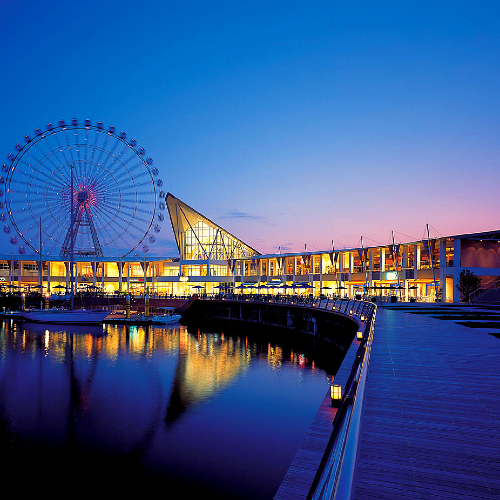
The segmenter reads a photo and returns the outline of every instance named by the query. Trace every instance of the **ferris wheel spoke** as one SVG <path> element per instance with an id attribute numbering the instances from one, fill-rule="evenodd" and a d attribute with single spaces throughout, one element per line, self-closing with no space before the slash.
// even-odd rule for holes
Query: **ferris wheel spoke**
<path id="1" fill-rule="evenodd" d="M 103 168 L 95 172 L 94 177 L 96 180 L 97 181 L 102 181 L 103 178 L 109 174 L 114 176 L 112 177 L 116 177 L 113 170 Z"/>
<path id="2" fill-rule="evenodd" d="M 65 152 L 65 148 L 59 141 L 58 135 L 56 134 L 54 134 L 54 138 L 56 142 L 59 149 L 59 151 L 62 155 L 64 159 L 64 163 L 68 164 L 68 159 L 66 156 Z"/>
<path id="3" fill-rule="evenodd" d="M 115 235 L 112 237 L 105 238 L 105 239 L 108 243 L 121 240 L 123 236 L 124 232 L 123 227 L 116 224 L 110 226 L 107 231 L 106 234 L 107 235 L 111 232 Z"/>
<path id="4" fill-rule="evenodd" d="M 104 158 L 102 166 L 103 166 L 103 169 L 107 169 L 107 163 L 109 160 L 109 158 L 116 157 L 115 152 L 116 148 L 117 148 L 120 141 L 115 141 L 115 142 L 112 147 L 107 153 L 108 153 L 106 157 Z"/>
<path id="5" fill-rule="evenodd" d="M 43 168 L 48 170 L 46 171 L 50 171 L 49 167 L 36 156 L 31 152 L 32 148 L 30 148 L 22 158 L 21 158 L 19 163 L 22 163 L 29 168 L 35 169 L 36 168 Z M 26 155 L 30 157 L 34 160 L 35 164 L 35 166 L 33 166 L 29 164 L 24 160 L 24 156 L 26 156 Z"/>
<path id="6" fill-rule="evenodd" d="M 98 149 L 100 149 L 98 158 L 96 162 L 97 164 L 101 165 L 101 161 L 102 155 L 107 149 L 106 147 L 109 141 L 109 137 L 111 137 L 106 133 L 104 133 L 104 143 L 102 147 Z"/>
<path id="7" fill-rule="evenodd" d="M 71 163 L 74 164 L 75 162 L 75 160 L 73 154 L 73 147 L 71 142 L 69 139 L 67 131 L 67 127 L 63 127 L 63 130 L 67 146 L 67 148 L 68 148 L 71 160 Z"/>

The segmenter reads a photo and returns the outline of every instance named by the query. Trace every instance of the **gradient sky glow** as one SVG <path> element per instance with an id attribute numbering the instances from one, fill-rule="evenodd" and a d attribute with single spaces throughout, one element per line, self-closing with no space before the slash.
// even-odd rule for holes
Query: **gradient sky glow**
<path id="1" fill-rule="evenodd" d="M 1 64 L 2 68 L 0 153 L 5 157 L 23 137 L 49 122 L 76 117 L 115 126 L 144 147 L 162 173 L 166 190 L 263 253 L 277 251 L 278 245 L 291 251 L 327 249 L 334 238 L 337 248 L 358 245 L 361 234 L 365 245 L 386 244 L 393 229 L 399 242 L 420 239 L 428 222 L 437 236 L 499 229 L 500 197 L 500 2 L 447 1 L 253 2 L 88 1 L 84 2 L 1 0 L 0 5 Z M 162 240 L 150 254 L 173 256 L 176 252 L 170 224 L 163 224 Z M 6 238 L 0 245 L 0 253 L 12 252 Z"/>

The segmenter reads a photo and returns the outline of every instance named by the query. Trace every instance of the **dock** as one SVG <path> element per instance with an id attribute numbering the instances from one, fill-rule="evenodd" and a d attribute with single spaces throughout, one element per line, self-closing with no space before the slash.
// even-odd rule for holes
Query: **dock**
<path id="1" fill-rule="evenodd" d="M 499 330 L 467 327 L 452 321 L 436 319 L 423 314 L 415 314 L 380 307 L 378 311 L 368 377 L 367 393 L 361 431 L 361 441 L 355 481 L 355 500 L 441 499 L 460 500 L 500 499 L 500 341 L 497 337 Z"/>

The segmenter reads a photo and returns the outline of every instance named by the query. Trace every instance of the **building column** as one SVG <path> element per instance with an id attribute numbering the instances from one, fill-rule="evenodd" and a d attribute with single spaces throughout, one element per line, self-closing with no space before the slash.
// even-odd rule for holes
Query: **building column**
<path id="1" fill-rule="evenodd" d="M 131 292 L 130 291 L 130 263 L 126 263 L 127 271 L 127 293 Z"/>
<path id="2" fill-rule="evenodd" d="M 439 251 L 440 266 L 439 267 L 439 285 L 441 289 L 441 302 L 444 303 L 446 302 L 446 243 L 446 239 L 441 239 L 439 243 L 440 244 Z"/>
<path id="3" fill-rule="evenodd" d="M 151 263 L 152 268 L 152 272 L 151 289 L 152 292 L 155 292 L 156 280 L 155 281 L 156 273 L 156 267 L 154 262 Z"/>
<path id="4" fill-rule="evenodd" d="M 453 278 L 453 303 L 460 303 L 460 293 L 456 286 L 459 282 L 459 280 L 460 272 L 461 268 L 454 267 Z"/>
<path id="5" fill-rule="evenodd" d="M 47 292 L 50 293 L 51 293 L 51 262 L 49 261 L 47 261 Z"/>
<path id="6" fill-rule="evenodd" d="M 453 284 L 453 302 L 460 303 L 460 293 L 456 287 L 459 281 L 460 272 L 462 271 L 461 262 L 461 240 L 458 238 L 454 240 L 454 251 Z"/>
<path id="7" fill-rule="evenodd" d="M 408 267 L 408 246 L 404 245 L 406 246 L 403 246 L 402 259 L 402 267 L 403 269 L 407 269 Z"/>
<path id="8" fill-rule="evenodd" d="M 418 244 L 414 246 L 414 267 L 415 273 L 419 268 L 420 270 L 420 264 L 421 248 Z"/>
<path id="9" fill-rule="evenodd" d="M 458 238 L 454 240 L 454 268 L 461 267 L 461 239 Z"/>
<path id="10" fill-rule="evenodd" d="M 70 267 L 70 262 L 64 262 L 65 269 L 66 287 L 66 292 L 68 288 L 69 290 L 70 284 L 70 272 L 71 274 Z"/>
<path id="11" fill-rule="evenodd" d="M 385 247 L 381 247 L 383 248 L 380 248 L 380 272 L 385 272 Z M 382 276 L 381 277 L 382 279 Z"/>
<path id="12" fill-rule="evenodd" d="M 122 278 L 123 270 L 121 261 L 120 261 L 116 263 L 118 268 L 119 286 L 119 290 L 121 293 L 122 289 Z"/>
<path id="13" fill-rule="evenodd" d="M 319 265 L 320 283 L 320 294 L 324 292 L 322 292 L 323 288 L 323 257 L 320 253 Z"/>

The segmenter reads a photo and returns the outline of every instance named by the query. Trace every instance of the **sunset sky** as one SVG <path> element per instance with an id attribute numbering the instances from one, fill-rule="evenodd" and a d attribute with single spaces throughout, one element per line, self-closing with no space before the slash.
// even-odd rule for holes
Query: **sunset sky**
<path id="1" fill-rule="evenodd" d="M 421 239 L 427 222 L 436 236 L 500 229 L 500 90 L 500 2 L 457 1 L 248 2 L 90 1 L 85 2 L 4 0 L 0 3 L 1 111 L 0 151 L 4 160 L 23 137 L 49 122 L 76 117 L 115 126 L 138 140 L 160 169 L 165 189 L 264 254 L 280 248 L 291 251 L 328 249 L 334 239 L 337 248 L 358 246 L 361 235 L 366 246 L 388 243 L 393 230 L 398 241 Z M 162 235 L 150 252 L 171 257 L 176 251 L 170 224 L 164 224 Z M 0 244 L 0 253 L 12 252 L 7 239 Z"/>

